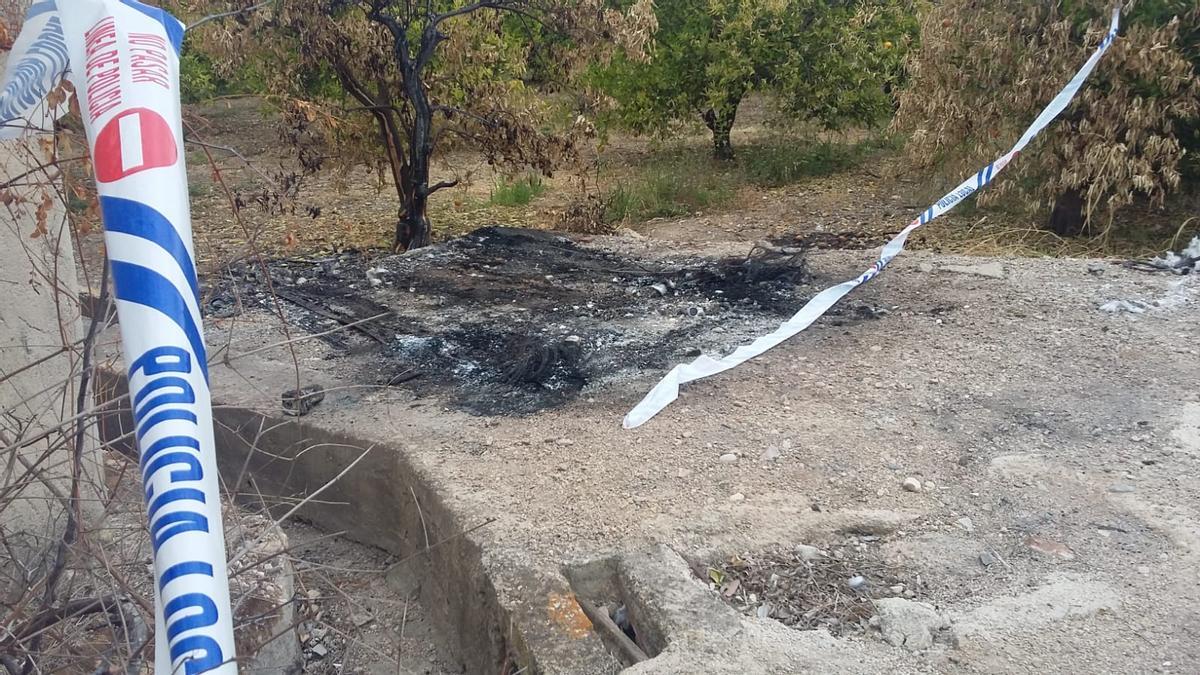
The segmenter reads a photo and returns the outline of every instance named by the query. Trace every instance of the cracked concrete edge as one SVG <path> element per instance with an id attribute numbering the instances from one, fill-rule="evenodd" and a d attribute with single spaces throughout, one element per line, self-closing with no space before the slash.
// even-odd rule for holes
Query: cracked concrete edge
<path id="1" fill-rule="evenodd" d="M 268 503 L 277 515 L 328 483 L 319 496 L 302 506 L 295 515 L 324 529 L 386 550 L 401 558 L 399 564 L 419 566 L 421 602 L 429 611 L 447 652 L 461 661 L 467 672 L 586 673 L 615 673 L 621 669 L 577 603 L 573 589 L 559 569 L 536 568 L 524 562 L 519 553 L 488 545 L 491 538 L 487 526 L 462 534 L 482 522 L 471 520 L 448 505 L 434 482 L 413 464 L 402 448 L 369 443 L 292 418 L 274 417 L 241 407 L 214 404 L 214 423 L 219 465 L 227 490 Z M 112 410 L 98 421 L 102 438 L 108 443 L 120 438 L 134 427 L 128 410 Z M 128 391 L 121 373 L 106 372 L 96 389 L 108 401 Z M 137 454 L 128 440 L 116 444 L 119 451 Z M 342 478 L 333 479 L 370 447 L 364 456 Z"/>
<path id="2" fill-rule="evenodd" d="M 665 650 L 668 644 L 682 634 L 691 631 L 701 631 L 713 636 L 725 639 L 732 638 L 741 630 L 740 618 L 735 611 L 719 599 L 694 577 L 690 567 L 680 555 L 668 546 L 660 544 L 655 546 L 623 555 L 618 563 L 618 578 L 627 601 L 631 621 L 656 653 Z"/>
<path id="3" fill-rule="evenodd" d="M 775 622 L 743 617 L 712 593 L 674 549 L 662 544 L 626 552 L 600 551 L 594 555 L 546 566 L 528 561 L 525 552 L 500 545 L 487 526 L 466 532 L 481 520 L 453 504 L 453 486 L 435 484 L 403 449 L 377 444 L 356 466 L 299 509 L 296 516 L 330 532 L 385 549 L 399 557 L 404 565 L 419 565 L 421 603 L 430 614 L 446 652 L 460 661 L 468 673 L 608 674 L 622 672 L 622 665 L 584 613 L 578 599 L 622 598 L 652 658 L 623 671 L 633 673 L 882 672 L 897 664 L 880 646 L 846 644 L 823 631 L 795 631 Z M 237 406 L 216 405 L 214 411 L 220 468 L 228 489 L 243 495 L 260 495 L 277 513 L 330 482 L 371 444 L 294 418 L 275 417 Z M 114 411 L 100 423 L 105 439 L 117 438 L 132 425 L 128 412 Z M 123 394 L 123 377 L 109 372 L 98 389 L 110 396 Z"/>

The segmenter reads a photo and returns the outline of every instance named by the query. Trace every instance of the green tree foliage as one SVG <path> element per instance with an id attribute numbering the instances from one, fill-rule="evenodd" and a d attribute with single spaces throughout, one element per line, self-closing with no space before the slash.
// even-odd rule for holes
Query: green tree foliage
<path id="1" fill-rule="evenodd" d="M 1189 185 L 1200 186 L 1200 133 L 1200 10 L 1194 0 L 1138 0 L 1125 5 L 1120 35 L 1071 106 L 980 199 L 985 204 L 1006 195 L 1051 211 L 1049 227 L 1061 234 L 1108 232 L 1117 210 L 1140 201 L 1161 208 L 1170 195 Z M 956 174 L 972 170 L 1006 150 L 1093 51 L 1109 26 L 1110 0 L 1071 0 L 1049 3 L 1014 0 L 945 0 L 926 16 L 921 27 L 922 51 L 911 64 L 909 88 L 903 93 L 896 127 L 911 133 L 907 151 L 917 166 L 940 167 Z"/>
<path id="2" fill-rule="evenodd" d="M 616 120 L 639 132 L 666 131 L 679 121 L 702 120 L 713 133 L 715 155 L 729 159 L 733 152 L 730 134 L 740 102 L 753 90 L 772 92 L 789 115 L 833 129 L 846 125 L 870 125 L 889 118 L 894 108 L 891 94 L 902 74 L 904 56 L 911 48 L 918 24 L 911 3 L 898 0 L 657 0 L 658 28 L 649 61 L 640 62 L 620 57 L 595 73 L 595 83 L 617 101 Z"/>

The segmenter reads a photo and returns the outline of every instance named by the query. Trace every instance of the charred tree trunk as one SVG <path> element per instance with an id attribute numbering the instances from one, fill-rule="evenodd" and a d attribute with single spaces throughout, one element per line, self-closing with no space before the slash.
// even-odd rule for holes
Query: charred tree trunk
<path id="1" fill-rule="evenodd" d="M 731 133 L 740 100 L 740 96 L 728 98 L 719 105 L 705 111 L 703 118 L 713 137 L 714 157 L 721 160 L 730 160 L 734 158 L 734 154 L 731 139 Z"/>
<path id="2" fill-rule="evenodd" d="M 1086 227 L 1086 220 L 1084 214 L 1084 203 L 1082 194 L 1079 189 L 1071 188 L 1058 195 L 1047 224 L 1047 229 L 1063 237 L 1073 237 L 1082 234 Z"/>
<path id="3" fill-rule="evenodd" d="M 432 152 L 432 109 L 418 67 L 422 61 L 418 59 L 405 69 L 404 92 L 413 112 L 408 148 L 409 156 L 402 178 L 404 184 L 402 191 L 403 205 L 396 233 L 396 249 L 401 250 L 410 250 L 430 245 L 431 227 L 427 212 L 429 195 L 430 159 Z"/>
<path id="4" fill-rule="evenodd" d="M 375 90 L 370 90 L 365 84 L 354 77 L 350 68 L 336 61 L 332 66 L 342 85 L 375 119 L 400 205 L 398 213 L 392 250 L 407 250 L 429 244 L 429 225 L 427 217 L 423 217 L 424 227 L 414 228 L 408 214 L 416 212 L 424 216 L 424 206 L 413 199 L 420 180 L 414 178 L 410 167 L 413 155 L 413 144 L 406 145 L 401 123 L 385 82 L 377 82 Z M 426 161 L 426 185 L 428 178 L 428 165 Z"/>
<path id="5" fill-rule="evenodd" d="M 428 203 L 430 195 L 440 189 L 456 185 L 456 180 L 430 186 L 430 160 L 434 149 L 433 128 L 433 109 L 423 79 L 423 72 L 431 61 L 438 45 L 448 37 L 438 30 L 438 24 L 447 19 L 474 10 L 472 5 L 427 19 L 428 23 L 421 32 L 415 55 L 410 51 L 409 30 L 415 15 L 407 15 L 403 22 L 385 13 L 386 2 L 373 2 L 368 16 L 386 27 L 394 40 L 394 51 L 403 80 L 403 96 L 411 117 L 405 119 L 407 136 L 407 155 L 401 169 L 397 186 L 402 203 L 396 227 L 394 249 L 399 250 L 411 250 L 431 244 L 431 225 L 428 215 Z"/>

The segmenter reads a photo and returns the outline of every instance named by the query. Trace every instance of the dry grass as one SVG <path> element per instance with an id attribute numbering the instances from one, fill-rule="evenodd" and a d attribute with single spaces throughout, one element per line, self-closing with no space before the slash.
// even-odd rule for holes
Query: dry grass
<path id="1" fill-rule="evenodd" d="M 897 568 L 885 564 L 871 543 L 859 542 L 823 551 L 816 556 L 797 550 L 777 549 L 734 556 L 719 567 L 710 568 L 708 582 L 726 601 L 743 612 L 763 618 L 772 618 L 792 627 L 805 630 L 824 628 L 836 635 L 865 631 L 874 612 L 874 599 L 919 592 L 920 581 Z"/>

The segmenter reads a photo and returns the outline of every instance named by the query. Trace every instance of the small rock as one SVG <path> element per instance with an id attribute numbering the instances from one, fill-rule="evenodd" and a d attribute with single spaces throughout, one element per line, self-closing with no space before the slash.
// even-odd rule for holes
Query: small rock
<path id="1" fill-rule="evenodd" d="M 761 460 L 768 462 L 774 462 L 779 460 L 782 454 L 778 447 L 774 446 L 770 446 L 762 453 Z"/>
<path id="2" fill-rule="evenodd" d="M 1130 493 L 1136 491 L 1136 486 L 1128 483 L 1116 483 L 1109 487 L 1109 492 L 1114 493 Z"/>
<path id="3" fill-rule="evenodd" d="M 913 651 L 925 650 L 933 646 L 935 635 L 949 626 L 948 622 L 930 605 L 898 598 L 884 598 L 876 601 L 876 607 L 880 621 L 880 627 L 884 640 L 894 646 Z"/>
<path id="4" fill-rule="evenodd" d="M 902 483 L 902 487 L 905 491 L 912 492 L 920 492 L 922 488 L 921 481 L 914 477 L 907 477 Z"/>
<path id="5" fill-rule="evenodd" d="M 291 416 L 305 416 L 322 401 L 325 395 L 323 387 L 315 384 L 283 392 L 281 396 L 281 403 L 284 414 Z"/>
<path id="6" fill-rule="evenodd" d="M 356 627 L 362 627 L 372 622 L 374 618 L 371 614 L 365 612 L 361 613 L 354 613 L 349 617 Z"/>
<path id="7" fill-rule="evenodd" d="M 979 556 L 979 560 L 981 564 L 985 567 L 989 567 L 999 561 L 997 559 L 994 555 L 988 551 L 983 551 Z"/>
<path id="8" fill-rule="evenodd" d="M 945 265 L 942 269 L 949 272 L 979 276 L 996 279 L 1005 279 L 1005 274 L 1003 266 L 998 262 L 991 262 L 982 264 L 970 265 Z"/>
<path id="9" fill-rule="evenodd" d="M 684 468 L 679 468 L 676 473 L 677 478 L 686 478 L 692 475 L 692 470 Z"/>
<path id="10" fill-rule="evenodd" d="M 957 520 L 956 523 L 962 529 L 969 533 L 973 533 L 975 529 L 973 522 L 969 517 L 964 517 Z"/>
<path id="11" fill-rule="evenodd" d="M 570 446 L 574 445 L 574 441 L 572 439 L 563 437 L 557 440 L 557 444 L 560 446 Z"/>
<path id="12" fill-rule="evenodd" d="M 824 557 L 820 549 L 813 546 L 803 544 L 799 544 L 795 547 L 795 551 L 802 561 L 812 561 Z"/>
<path id="13" fill-rule="evenodd" d="M 1127 312 L 1134 314 L 1143 314 L 1149 306 L 1140 301 L 1112 300 L 1100 305 L 1099 309 L 1104 312 L 1112 314 Z"/>
<path id="14" fill-rule="evenodd" d="M 1106 270 L 1106 266 L 1101 263 L 1090 263 L 1087 268 L 1088 273 L 1097 276 L 1103 275 Z"/>
<path id="15" fill-rule="evenodd" d="M 1076 557 L 1072 550 L 1062 543 L 1041 537 L 1030 535 L 1024 540 L 1024 544 L 1030 549 L 1039 553 L 1060 558 L 1064 560 L 1072 560 Z"/>
<path id="16" fill-rule="evenodd" d="M 734 494 L 729 497 L 729 501 L 734 502 L 740 502 L 745 500 L 745 495 L 739 492 Z"/>
<path id="17" fill-rule="evenodd" d="M 412 573 L 410 566 L 402 565 L 396 565 L 385 574 L 385 580 L 389 587 L 405 597 L 410 598 L 414 597 L 420 592 L 421 586 L 421 577 L 417 574 Z"/>
<path id="18" fill-rule="evenodd" d="M 899 595 L 903 593 L 906 587 L 902 584 L 892 585 L 888 590 L 895 595 Z"/>
<path id="19" fill-rule="evenodd" d="M 312 654 L 318 658 L 324 658 L 328 654 L 328 650 L 322 643 L 318 643 L 311 646 L 309 650 Z"/>
<path id="20" fill-rule="evenodd" d="M 850 588 L 854 590 L 859 590 L 864 588 L 867 584 L 866 578 L 860 575 L 857 575 L 850 578 L 847 583 Z"/>
<path id="21" fill-rule="evenodd" d="M 932 264 L 923 262 L 918 265 L 919 270 L 924 273 L 931 273 L 934 271 L 934 267 Z"/>
<path id="22" fill-rule="evenodd" d="M 734 453 L 727 453 L 721 455 L 719 459 L 722 463 L 732 464 L 738 462 L 738 455 Z"/>

